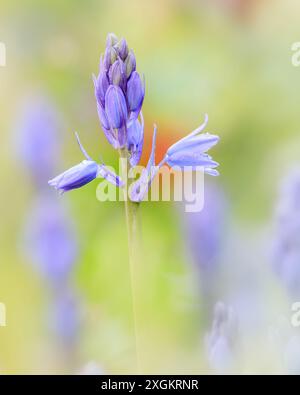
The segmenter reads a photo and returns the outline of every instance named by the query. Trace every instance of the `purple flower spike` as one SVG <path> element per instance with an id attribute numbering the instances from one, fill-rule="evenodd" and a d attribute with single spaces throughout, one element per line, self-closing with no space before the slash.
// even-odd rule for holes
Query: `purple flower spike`
<path id="1" fill-rule="evenodd" d="M 199 134 L 206 127 L 208 120 L 208 116 L 206 115 L 204 123 L 202 125 L 187 136 L 180 140 L 169 148 L 164 159 L 161 164 L 166 163 L 171 167 L 176 166 L 182 167 L 186 166 L 193 167 L 199 166 L 204 167 L 204 171 L 208 174 L 215 176 L 219 174 L 215 168 L 219 165 L 205 152 L 218 143 L 220 137 L 207 133 L 203 134 Z"/>
<path id="2" fill-rule="evenodd" d="M 119 177 L 112 172 L 108 169 L 102 164 L 100 165 L 91 159 L 82 145 L 80 141 L 77 132 L 76 137 L 80 148 L 86 159 L 77 165 L 76 165 L 49 181 L 48 184 L 52 186 L 63 193 L 67 191 L 79 188 L 85 185 L 101 175 L 103 177 L 113 184 L 117 186 L 122 186 L 123 184 Z"/>
<path id="3" fill-rule="evenodd" d="M 120 41 L 114 34 L 109 34 L 106 41 L 106 49 L 104 55 L 100 59 L 100 69 L 98 77 L 93 77 L 95 88 L 95 94 L 97 102 L 97 108 L 100 121 L 105 134 L 110 144 L 116 149 L 122 148 L 131 144 L 128 140 L 127 129 L 138 126 L 132 124 L 138 117 L 141 110 L 145 92 L 144 86 L 139 75 L 136 71 L 136 60 L 133 51 L 129 49 L 126 41 L 123 37 Z M 133 159 L 133 164 L 137 159 Z"/>
<path id="4" fill-rule="evenodd" d="M 136 166 L 139 162 L 141 157 L 143 145 L 144 137 L 144 120 L 141 112 L 141 122 L 137 119 L 129 126 L 127 131 L 128 135 L 127 144 L 128 151 L 130 152 L 130 163 L 132 167 Z"/>
<path id="5" fill-rule="evenodd" d="M 127 85 L 127 99 L 129 108 L 132 113 L 131 115 L 131 119 L 136 119 L 141 109 L 143 103 L 145 92 L 144 85 L 139 75 L 135 70 L 131 75 Z"/>

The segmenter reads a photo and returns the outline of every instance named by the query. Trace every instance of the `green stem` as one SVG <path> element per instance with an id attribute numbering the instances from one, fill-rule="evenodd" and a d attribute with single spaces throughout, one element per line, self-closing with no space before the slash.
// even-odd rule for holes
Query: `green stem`
<path id="1" fill-rule="evenodd" d="M 130 200 L 128 196 L 128 180 L 126 172 L 129 165 L 127 158 L 127 150 L 120 150 L 120 156 L 122 160 L 122 179 L 127 182 L 126 188 L 124 188 L 124 197 L 126 220 L 128 239 L 129 264 L 132 299 L 133 322 L 134 330 L 135 352 L 135 358 L 137 373 L 141 373 L 141 348 L 140 313 L 139 302 L 141 298 L 140 291 L 140 286 L 141 282 L 140 280 L 141 258 L 140 250 L 141 244 L 141 225 L 139 215 L 139 208 L 140 204 Z"/>

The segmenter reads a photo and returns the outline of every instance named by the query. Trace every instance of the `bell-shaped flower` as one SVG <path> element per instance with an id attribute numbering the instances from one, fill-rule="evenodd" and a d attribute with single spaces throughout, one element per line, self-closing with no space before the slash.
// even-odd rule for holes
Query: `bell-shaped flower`
<path id="1" fill-rule="evenodd" d="M 204 123 L 190 134 L 171 146 L 167 151 L 165 156 L 161 164 L 166 163 L 171 167 L 176 166 L 183 168 L 186 167 L 193 168 L 200 167 L 204 168 L 205 173 L 215 176 L 219 174 L 215 168 L 219 165 L 205 152 L 218 143 L 220 137 L 206 133 L 200 134 L 206 127 L 208 120 L 208 116 L 206 115 Z"/>
<path id="2" fill-rule="evenodd" d="M 138 116 L 140 112 L 143 102 L 145 94 L 145 89 L 144 84 L 141 79 L 139 74 L 135 71 L 133 71 L 128 81 L 127 86 L 127 101 L 129 109 L 131 113 L 130 115 L 130 119 L 136 119 Z"/>
<path id="3" fill-rule="evenodd" d="M 114 85 L 110 85 L 106 93 L 105 98 L 105 112 L 108 123 L 109 129 L 117 134 L 117 139 L 119 143 L 119 147 L 124 147 L 126 140 L 126 125 L 128 114 L 126 102 L 124 95 L 120 87 Z"/>
<path id="4" fill-rule="evenodd" d="M 101 176 L 106 179 L 113 184 L 117 186 L 122 186 L 123 184 L 119 177 L 112 172 L 108 169 L 102 164 L 101 165 L 92 160 L 87 153 L 80 142 L 77 132 L 76 137 L 80 148 L 86 159 L 49 181 L 48 184 L 52 186 L 56 189 L 63 193 L 70 190 L 79 188 L 87 184 L 96 178 Z"/>
<path id="5" fill-rule="evenodd" d="M 205 173 L 216 176 L 220 173 L 214 168 L 219 165 L 205 152 L 219 142 L 219 137 L 208 133 L 203 134 L 199 134 L 206 127 L 208 120 L 208 116 L 206 115 L 204 123 L 198 128 L 190 134 L 177 142 L 168 149 L 166 154 L 162 161 L 156 166 L 155 163 L 155 153 L 156 127 L 155 127 L 153 136 L 152 151 L 147 166 L 141 174 L 140 178 L 131 185 L 130 198 L 133 201 L 138 202 L 142 201 L 155 176 L 161 167 L 166 163 L 171 167 L 175 166 L 183 169 L 186 167 L 190 170 L 191 168 L 197 170 L 198 167 L 202 167 Z"/>

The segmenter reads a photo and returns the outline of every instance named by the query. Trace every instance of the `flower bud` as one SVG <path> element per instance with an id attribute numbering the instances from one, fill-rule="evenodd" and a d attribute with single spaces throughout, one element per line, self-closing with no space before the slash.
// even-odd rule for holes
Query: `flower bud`
<path id="1" fill-rule="evenodd" d="M 136 67 L 136 60 L 134 54 L 132 50 L 131 49 L 125 61 L 126 71 L 126 76 L 129 80 L 129 76 L 130 77 L 132 72 L 135 71 Z"/>
<path id="2" fill-rule="evenodd" d="M 128 115 L 126 101 L 124 95 L 122 91 L 119 87 L 114 85 L 110 85 L 106 93 L 105 100 L 105 111 L 110 128 L 114 129 L 118 129 L 123 127 L 126 123 Z"/>
<path id="3" fill-rule="evenodd" d="M 144 97 L 144 88 L 143 84 L 139 75 L 136 71 L 134 71 L 131 76 L 128 82 L 127 87 L 127 98 L 130 111 L 134 112 L 138 115 L 142 105 Z"/>
<path id="4" fill-rule="evenodd" d="M 128 48 L 126 40 L 123 37 L 118 43 L 116 46 L 116 48 L 121 59 L 124 60 L 125 60 L 128 54 Z"/>
<path id="5" fill-rule="evenodd" d="M 106 48 L 111 47 L 117 44 L 118 43 L 118 39 L 117 37 L 114 33 L 110 33 L 107 35 L 106 44 Z"/>
<path id="6" fill-rule="evenodd" d="M 54 188 L 63 192 L 82 187 L 97 177 L 98 169 L 98 164 L 91 160 L 83 160 L 79 165 L 74 166 L 58 176 L 53 179 L 49 181 L 49 185 L 53 186 Z"/>
<path id="7" fill-rule="evenodd" d="M 109 85 L 109 83 L 106 72 L 105 71 L 101 71 L 99 74 L 98 78 L 97 79 L 94 75 L 93 78 L 95 89 L 95 93 L 97 101 L 100 101 L 104 105 L 105 95 Z"/>
<path id="8" fill-rule="evenodd" d="M 118 57 L 116 50 L 112 47 L 107 47 L 105 51 L 103 63 L 106 70 L 106 71 L 109 70 L 110 66 L 117 60 L 117 55 Z"/>
<path id="9" fill-rule="evenodd" d="M 118 86 L 125 91 L 126 87 L 126 81 L 127 83 L 126 77 L 126 73 L 125 66 L 121 59 L 119 59 L 110 67 L 109 72 L 109 80 L 110 84 L 112 84 Z"/>
<path id="10" fill-rule="evenodd" d="M 98 114 L 101 124 L 104 129 L 109 130 L 110 128 L 104 108 L 101 103 L 98 102 L 97 104 L 97 108 Z"/>

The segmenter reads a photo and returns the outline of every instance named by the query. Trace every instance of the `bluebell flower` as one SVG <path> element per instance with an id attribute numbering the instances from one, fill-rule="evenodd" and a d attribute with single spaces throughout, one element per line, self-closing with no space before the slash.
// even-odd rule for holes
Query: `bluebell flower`
<path id="1" fill-rule="evenodd" d="M 62 207 L 58 206 L 57 201 L 43 194 L 39 198 L 34 204 L 28 215 L 23 234 L 25 254 L 36 269 L 47 281 L 52 287 L 56 288 L 61 284 L 65 283 L 76 261 L 77 249 L 76 238 L 72 229 L 72 225 Z"/>
<path id="2" fill-rule="evenodd" d="M 130 132 L 130 128 L 135 127 L 134 124 L 140 115 L 145 93 L 144 83 L 136 69 L 136 61 L 133 51 L 129 50 L 125 39 L 118 40 L 114 34 L 109 34 L 107 38 L 105 54 L 100 58 L 100 68 L 98 76 L 93 76 L 98 114 L 102 128 L 109 142 L 115 149 L 126 148 L 132 153 L 130 149 L 132 142 L 129 137 Z M 137 159 L 132 159 L 134 164 Z M 140 129 L 142 133 L 144 129 Z M 143 148 L 140 145 L 139 149 Z"/>
<path id="3" fill-rule="evenodd" d="M 36 95 L 26 99 L 26 103 L 21 110 L 21 116 L 18 118 L 16 127 L 17 131 L 16 142 L 19 156 L 23 164 L 29 171 L 35 182 L 44 184 L 44 180 L 49 177 L 56 167 L 57 161 L 59 154 L 59 146 L 57 137 L 60 127 L 60 118 L 56 110 L 50 101 L 42 95 Z"/>
<path id="4" fill-rule="evenodd" d="M 99 119 L 106 137 L 111 145 L 120 152 L 121 157 L 128 159 L 129 166 L 133 168 L 138 165 L 142 154 L 144 139 L 144 122 L 141 110 L 145 94 L 144 82 L 136 70 L 136 61 L 133 51 L 129 49 L 125 39 L 119 40 L 113 33 L 107 36 L 105 53 L 100 58 L 99 74 L 93 77 Z M 205 173 L 215 176 L 219 174 L 216 168 L 218 164 L 206 152 L 219 141 L 219 137 L 208 133 L 201 133 L 206 127 L 208 120 L 207 114 L 204 123 L 190 134 L 171 146 L 167 151 L 162 161 L 156 166 L 155 161 L 155 150 L 156 126 L 153 135 L 152 151 L 146 169 L 143 170 L 139 179 L 130 185 L 129 196 L 132 201 L 137 202 L 142 201 L 159 169 L 165 164 L 173 167 L 191 170 L 201 167 Z M 88 183 L 100 175 L 117 186 L 124 186 L 118 176 L 111 172 L 103 165 L 99 165 L 89 157 L 79 143 L 86 160 L 66 171 L 48 183 L 62 192 L 81 187 Z"/>
<path id="5" fill-rule="evenodd" d="M 101 176 L 106 179 L 110 182 L 117 186 L 121 186 L 122 182 L 119 177 L 109 170 L 103 164 L 99 164 L 92 160 L 83 147 L 80 141 L 77 132 L 76 137 L 80 148 L 86 159 L 49 181 L 48 183 L 56 189 L 61 191 L 62 193 L 68 191 L 82 187 L 96 178 Z"/>
<path id="6" fill-rule="evenodd" d="M 198 128 L 191 133 L 174 144 L 168 149 L 164 158 L 161 164 L 167 163 L 171 167 L 177 166 L 185 168 L 185 166 L 194 168 L 197 167 L 203 167 L 205 173 L 216 176 L 220 173 L 214 169 L 219 165 L 205 152 L 218 143 L 219 137 L 208 133 L 200 134 L 206 126 L 208 121 L 208 117 L 206 114 L 204 123 Z"/>
<path id="7" fill-rule="evenodd" d="M 137 202 L 142 201 L 155 176 L 159 170 L 164 164 L 168 164 L 171 168 L 176 167 L 182 168 L 183 171 L 186 167 L 190 170 L 192 169 L 203 168 L 204 172 L 210 175 L 216 176 L 220 173 L 215 169 L 218 165 L 206 152 L 212 147 L 218 143 L 219 137 L 208 133 L 200 134 L 206 127 L 208 121 L 208 117 L 206 114 L 204 123 L 190 134 L 171 146 L 167 151 L 162 161 L 157 165 L 155 165 L 155 150 L 156 128 L 155 128 L 153 138 L 152 151 L 148 162 L 147 167 L 138 180 L 133 183 L 130 196 L 131 200 Z"/>

